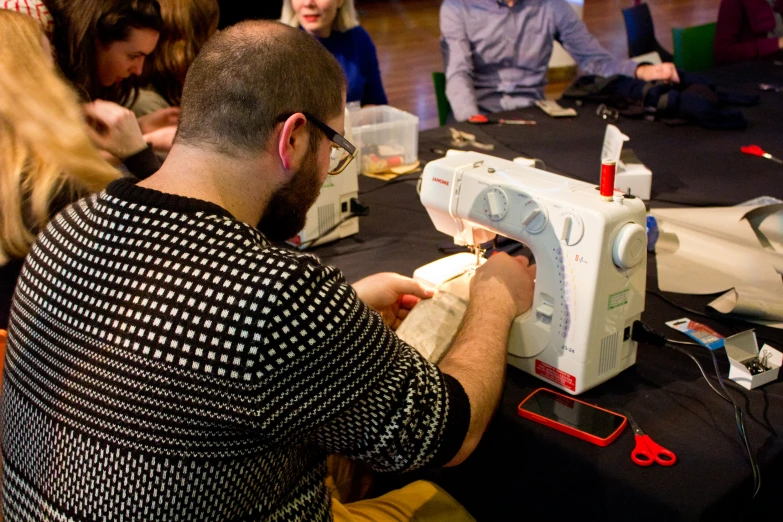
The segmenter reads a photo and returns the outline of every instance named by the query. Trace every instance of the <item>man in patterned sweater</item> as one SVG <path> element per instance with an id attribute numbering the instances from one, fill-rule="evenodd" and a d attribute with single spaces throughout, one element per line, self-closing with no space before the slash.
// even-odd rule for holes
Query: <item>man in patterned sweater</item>
<path id="1" fill-rule="evenodd" d="M 374 470 L 402 472 L 422 467 L 458 464 L 474 450 L 499 400 L 503 379 L 507 334 L 512 318 L 531 306 L 533 273 L 526 261 L 496 255 L 477 271 L 472 283 L 470 308 L 450 353 L 437 368 L 396 337 L 390 326 L 405 316 L 405 302 L 430 295 L 411 279 L 385 273 L 348 286 L 337 269 L 320 265 L 315 257 L 273 247 L 268 240 L 289 237 L 299 229 L 327 174 L 345 167 L 351 145 L 332 129 L 344 130 L 345 82 L 338 63 L 307 33 L 271 22 L 245 22 L 222 32 L 207 44 L 187 74 L 178 136 L 161 170 L 138 185 L 124 179 L 66 209 L 45 227 L 27 259 L 13 301 L 2 395 L 3 512 L 6 520 L 308 520 L 351 519 L 351 505 L 332 504 L 325 483 L 327 454 L 334 453 L 369 464 Z M 383 504 L 398 516 L 411 515 L 410 492 Z"/>

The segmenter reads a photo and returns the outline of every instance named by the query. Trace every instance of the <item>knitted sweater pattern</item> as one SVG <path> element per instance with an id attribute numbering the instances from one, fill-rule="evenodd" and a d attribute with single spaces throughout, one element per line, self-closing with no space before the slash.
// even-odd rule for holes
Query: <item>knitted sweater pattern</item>
<path id="1" fill-rule="evenodd" d="M 370 463 L 375 470 L 400 472 L 447 462 L 461 446 L 470 416 L 467 398 L 457 380 L 445 375 L 399 339 L 356 295 L 337 269 L 321 265 L 315 257 L 270 246 L 262 234 L 210 203 L 158 193 L 119 179 L 102 192 L 75 203 L 53 219 L 38 238 L 22 270 L 12 306 L 2 397 L 3 508 L 6 520 L 330 520 L 330 498 L 324 485 L 326 454 L 335 453 Z"/>

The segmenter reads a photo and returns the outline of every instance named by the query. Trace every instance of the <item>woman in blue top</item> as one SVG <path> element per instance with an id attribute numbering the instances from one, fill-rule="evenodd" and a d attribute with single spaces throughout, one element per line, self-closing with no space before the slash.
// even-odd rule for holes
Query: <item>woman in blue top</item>
<path id="1" fill-rule="evenodd" d="M 282 22 L 295 27 L 299 26 L 317 38 L 336 58 L 344 70 L 348 83 L 347 102 L 359 101 L 362 106 L 388 104 L 382 83 L 375 47 L 369 35 L 359 24 L 354 6 L 353 0 L 284 0 L 281 18 Z"/>

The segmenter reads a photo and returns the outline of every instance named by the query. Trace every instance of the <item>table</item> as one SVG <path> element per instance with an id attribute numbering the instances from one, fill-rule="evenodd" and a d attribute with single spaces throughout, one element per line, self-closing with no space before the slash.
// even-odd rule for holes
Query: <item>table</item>
<path id="1" fill-rule="evenodd" d="M 783 483 L 783 441 L 777 434 L 783 430 L 783 383 L 779 382 L 748 392 L 726 380 L 733 395 L 745 412 L 749 440 L 761 466 L 762 488 L 759 497 L 751 503 L 752 478 L 749 464 L 735 427 L 733 409 L 710 390 L 692 360 L 669 349 L 639 345 L 637 364 L 609 381 L 581 395 L 582 399 L 612 410 L 628 409 L 647 433 L 679 456 L 676 466 L 640 468 L 629 460 L 635 442 L 629 429 L 607 448 L 600 448 L 517 416 L 517 403 L 544 382 L 509 366 L 501 406 L 476 452 L 457 468 L 417 472 L 405 477 L 380 479 L 387 488 L 418 478 L 432 479 L 452 494 L 480 520 L 554 519 L 599 520 L 736 520 L 743 514 L 775 520 L 781 518 L 776 496 Z M 783 158 L 783 93 L 762 92 L 760 105 L 743 110 L 749 123 L 746 131 L 714 131 L 692 126 L 668 127 L 659 122 L 622 120 L 617 124 L 632 140 L 627 144 L 653 172 L 653 205 L 733 205 L 763 194 L 783 198 L 783 167 L 770 161 L 740 154 L 739 146 L 754 143 Z M 416 267 L 445 255 L 437 247 L 449 247 L 450 238 L 436 232 L 415 193 L 416 174 L 388 183 L 366 178 L 360 180 L 360 200 L 371 208 L 369 217 L 362 218 L 358 235 L 313 250 L 325 262 L 340 267 L 350 282 L 378 271 L 394 271 L 410 275 Z M 543 159 L 552 171 L 596 183 L 599 170 L 599 153 L 606 122 L 594 115 L 595 106 L 584 106 L 575 120 L 553 120 L 535 108 L 504 114 L 538 120 L 537 126 L 455 125 L 478 135 L 478 140 L 497 144 L 492 154 L 509 159 L 522 154 Z M 695 317 L 649 292 L 642 320 L 670 338 L 686 339 L 662 324 L 667 320 L 689 315 L 727 335 L 751 328 L 744 322 L 713 317 Z M 768 62 L 739 65 L 709 72 L 709 78 L 738 90 L 755 93 L 758 81 L 783 83 L 783 69 Z M 448 146 L 447 129 L 441 128 L 420 133 L 420 159 L 430 161 Z M 702 312 L 711 296 L 665 295 L 677 304 Z M 755 326 L 757 334 L 780 348 L 783 344 L 783 331 Z M 654 254 L 648 257 L 648 291 L 658 291 Z M 708 354 L 695 351 L 709 373 L 712 366 Z M 723 350 L 718 352 L 724 377 L 728 367 Z"/>

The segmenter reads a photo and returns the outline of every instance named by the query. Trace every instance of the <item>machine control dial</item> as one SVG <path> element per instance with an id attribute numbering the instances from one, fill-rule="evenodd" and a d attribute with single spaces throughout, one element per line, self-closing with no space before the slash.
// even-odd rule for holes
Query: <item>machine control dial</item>
<path id="1" fill-rule="evenodd" d="M 645 229 L 640 225 L 633 223 L 628 223 L 621 228 L 616 237 L 613 246 L 612 255 L 615 265 L 622 269 L 630 269 L 637 265 L 643 260 L 646 255 L 647 237 Z"/>
<path id="2" fill-rule="evenodd" d="M 490 220 L 497 221 L 503 219 L 506 215 L 508 211 L 508 198 L 505 192 L 500 187 L 493 187 L 484 192 L 484 213 L 488 216 Z"/>
<path id="3" fill-rule="evenodd" d="M 563 214 L 562 228 L 559 232 L 560 236 L 559 237 L 562 242 L 569 246 L 576 245 L 582 238 L 584 234 L 584 225 L 582 220 L 578 215 L 568 212 Z"/>
<path id="4" fill-rule="evenodd" d="M 546 207 L 540 205 L 531 199 L 523 206 L 521 217 L 521 223 L 525 228 L 528 231 L 533 234 L 536 234 L 543 231 L 548 221 L 548 216 Z"/>

